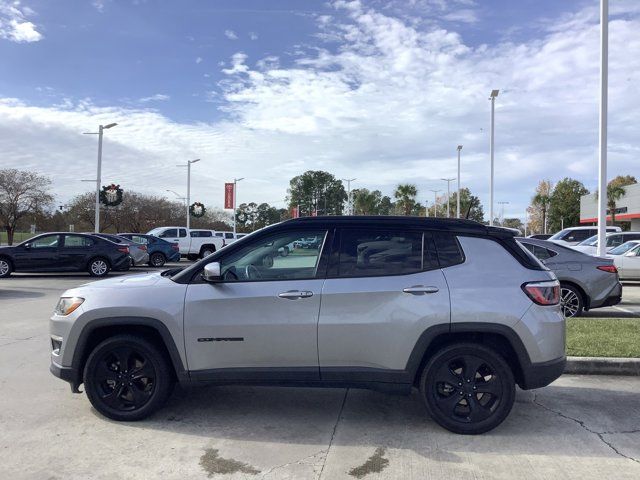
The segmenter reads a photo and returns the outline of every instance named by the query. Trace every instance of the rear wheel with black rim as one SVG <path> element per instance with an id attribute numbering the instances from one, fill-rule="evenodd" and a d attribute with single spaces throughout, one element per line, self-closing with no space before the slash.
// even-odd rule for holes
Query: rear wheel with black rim
<path id="1" fill-rule="evenodd" d="M 515 397 L 515 383 L 512 371 L 502 356 L 492 349 L 479 344 L 467 343 L 448 345 L 431 357 L 423 370 L 420 381 L 420 391 L 430 415 L 439 425 L 452 432 L 462 434 L 481 434 L 498 426 L 508 415 L 513 405 Z"/>
<path id="2" fill-rule="evenodd" d="M 6 258 L 0 258 L 0 278 L 5 278 L 10 276 L 13 270 L 11 262 Z"/>
<path id="3" fill-rule="evenodd" d="M 98 277 L 106 276 L 110 270 L 110 266 L 107 260 L 103 258 L 98 257 L 91 260 L 88 266 L 88 271 L 91 276 Z"/>
<path id="4" fill-rule="evenodd" d="M 166 259 L 164 255 L 162 253 L 158 252 L 154 252 L 150 257 L 149 262 L 150 265 L 154 267 L 161 267 L 165 265 Z"/>
<path id="5" fill-rule="evenodd" d="M 573 286 L 565 284 L 561 284 L 561 305 L 563 314 L 566 318 L 577 317 L 582 315 L 584 308 L 582 296 L 580 292 Z"/>
<path id="6" fill-rule="evenodd" d="M 85 365 L 83 379 L 87 396 L 95 409 L 107 417 L 119 421 L 131 421 L 140 420 L 147 417 L 164 405 L 173 390 L 174 380 L 169 363 L 157 346 L 143 338 L 133 335 L 118 335 L 109 338 L 98 345 L 90 354 Z"/>

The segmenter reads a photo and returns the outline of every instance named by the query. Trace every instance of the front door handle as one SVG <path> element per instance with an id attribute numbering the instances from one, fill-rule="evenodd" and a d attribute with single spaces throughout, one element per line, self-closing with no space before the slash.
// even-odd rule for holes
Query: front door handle
<path id="1" fill-rule="evenodd" d="M 301 298 L 308 298 L 312 296 L 313 296 L 313 292 L 309 291 L 303 291 L 293 290 L 289 291 L 283 292 L 277 295 L 281 298 L 293 300 Z"/>
<path id="2" fill-rule="evenodd" d="M 437 293 L 439 290 L 439 288 L 434 286 L 423 286 L 417 285 L 419 286 L 415 286 L 404 288 L 403 291 L 404 293 L 417 294 L 428 294 Z"/>

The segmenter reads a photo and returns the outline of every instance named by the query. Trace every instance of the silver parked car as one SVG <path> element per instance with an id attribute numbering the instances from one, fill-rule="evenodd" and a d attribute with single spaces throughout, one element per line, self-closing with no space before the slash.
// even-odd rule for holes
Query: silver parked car
<path id="1" fill-rule="evenodd" d="M 624 280 L 640 280 L 640 240 L 629 241 L 610 251 L 608 257 L 612 258 L 619 272 L 620 278 Z"/>
<path id="2" fill-rule="evenodd" d="M 586 310 L 620 304 L 622 293 L 622 287 L 618 277 L 618 272 L 612 260 L 593 256 L 577 251 L 573 248 L 565 247 L 549 241 L 526 238 L 519 238 L 518 241 L 555 273 L 561 285 L 561 299 L 563 312 L 566 317 L 572 317 L 579 316 Z"/>
<path id="3" fill-rule="evenodd" d="M 607 253 L 626 242 L 633 240 L 640 240 L 640 232 L 614 232 L 606 234 L 606 249 Z M 572 247 L 575 250 L 592 255 L 597 255 L 598 235 L 595 235 Z"/>
<path id="4" fill-rule="evenodd" d="M 164 405 L 176 381 L 188 386 L 203 383 L 367 388 L 408 394 L 416 387 L 434 421 L 457 434 L 482 434 L 500 424 L 513 408 L 516 384 L 525 389 L 544 387 L 561 375 L 565 365 L 565 319 L 560 309 L 560 285 L 554 274 L 515 241 L 513 232 L 465 220 L 411 217 L 302 217 L 263 228 L 186 268 L 91 283 L 64 292 L 51 319 L 51 372 L 70 383 L 75 393 L 81 383 L 95 410 L 110 418 L 127 421 L 143 419 Z M 287 256 L 274 255 L 281 247 L 312 238 L 318 247 L 301 249 Z"/>
<path id="5" fill-rule="evenodd" d="M 133 241 L 127 238 L 112 234 L 99 233 L 94 235 L 118 244 L 129 245 L 129 249 L 131 261 L 131 266 L 147 265 L 149 261 L 149 256 L 147 246 Z"/>

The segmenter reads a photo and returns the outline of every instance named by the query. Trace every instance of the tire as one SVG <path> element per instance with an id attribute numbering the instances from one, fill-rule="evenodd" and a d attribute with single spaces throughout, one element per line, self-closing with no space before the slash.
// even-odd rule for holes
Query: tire
<path id="1" fill-rule="evenodd" d="M 108 338 L 96 346 L 89 355 L 83 371 L 83 380 L 87 396 L 93 407 L 104 416 L 117 421 L 136 421 L 146 418 L 163 406 L 171 394 L 175 383 L 172 369 L 166 357 L 156 345 L 139 336 L 124 334 Z"/>
<path id="2" fill-rule="evenodd" d="M 163 267 L 166 262 L 166 258 L 164 254 L 160 252 L 155 252 L 150 256 L 149 261 L 149 265 L 155 267 Z"/>
<path id="3" fill-rule="evenodd" d="M 13 270 L 13 267 L 11 261 L 7 258 L 3 257 L 0 257 L 0 278 L 6 278 L 10 276 Z"/>
<path id="4" fill-rule="evenodd" d="M 110 269 L 109 262 L 105 259 L 101 257 L 97 257 L 92 259 L 91 259 L 88 265 L 87 269 L 90 275 L 96 277 L 101 277 L 105 276 L 109 273 Z"/>
<path id="5" fill-rule="evenodd" d="M 216 251 L 215 247 L 211 247 L 207 246 L 202 248 L 200 254 L 200 258 L 204 258 L 212 254 Z"/>
<path id="6" fill-rule="evenodd" d="M 515 381 L 511 369 L 502 356 L 492 349 L 479 344 L 469 343 L 459 343 L 444 347 L 432 356 L 427 363 L 420 378 L 420 392 L 430 415 L 439 425 L 454 433 L 471 435 L 484 433 L 497 427 L 508 415 L 512 408 L 515 398 Z M 473 373 L 466 379 L 465 371 L 468 367 Z"/>
<path id="7" fill-rule="evenodd" d="M 584 301 L 581 293 L 573 286 L 566 284 L 561 284 L 561 303 L 562 311 L 565 317 L 565 318 L 578 317 L 582 315 L 584 310 Z"/>

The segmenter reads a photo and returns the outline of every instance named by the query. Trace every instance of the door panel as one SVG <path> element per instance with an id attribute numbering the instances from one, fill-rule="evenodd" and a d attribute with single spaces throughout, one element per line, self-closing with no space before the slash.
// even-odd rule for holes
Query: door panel
<path id="1" fill-rule="evenodd" d="M 323 280 L 292 280 L 284 281 L 244 282 L 212 284 L 193 284 L 188 287 L 185 304 L 185 338 L 189 370 L 203 370 L 227 368 L 264 368 L 313 367 L 313 377 L 317 378 L 318 359 L 317 352 L 317 326 Z M 298 298 L 280 298 L 280 294 L 294 291 L 302 292 Z"/>
<path id="2" fill-rule="evenodd" d="M 333 367 L 357 367 L 401 370 L 405 368 L 411 352 L 421 334 L 432 325 L 449 324 L 450 318 L 449 294 L 447 284 L 440 269 L 408 275 L 351 279 L 347 278 L 327 279 L 322 292 L 322 305 L 318 327 L 318 347 L 322 378 L 331 377 Z M 410 290 L 426 290 L 432 293 L 414 292 Z"/>
<path id="3" fill-rule="evenodd" d="M 46 235 L 32 239 L 28 243 L 29 247 L 23 246 L 14 254 L 14 259 L 16 270 L 31 271 L 55 271 L 60 268 L 59 259 L 59 235 Z"/>

